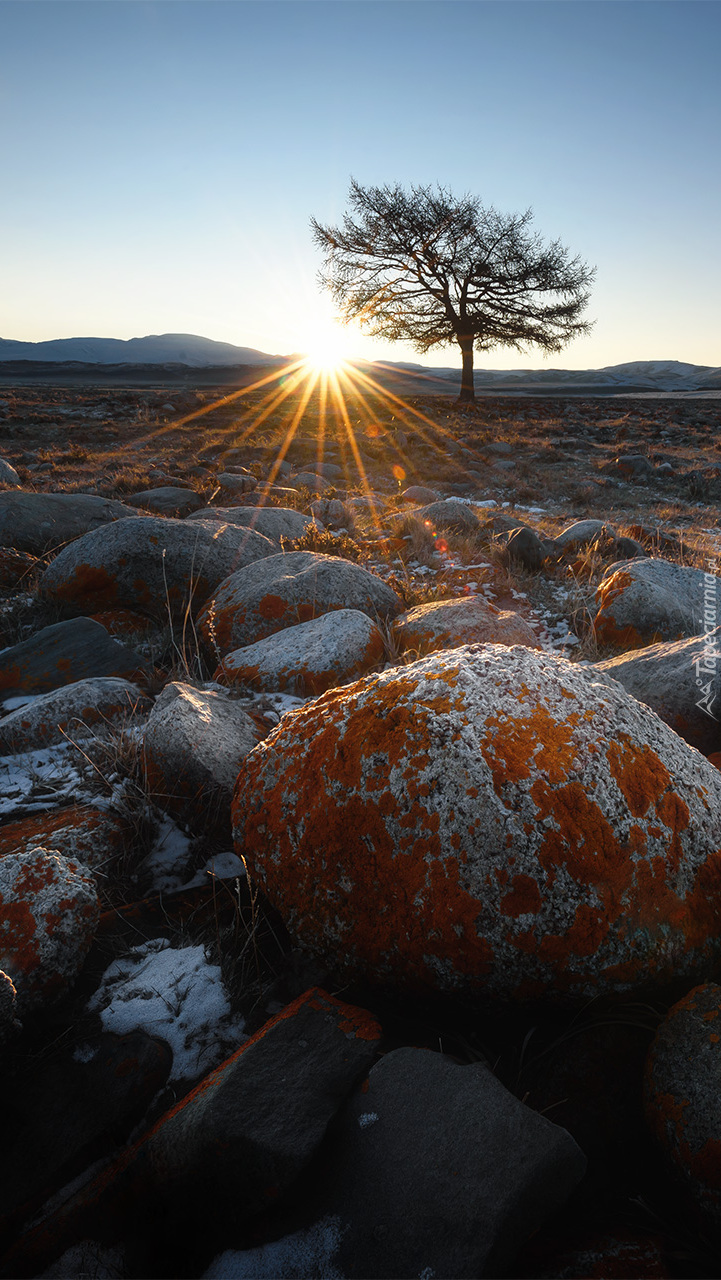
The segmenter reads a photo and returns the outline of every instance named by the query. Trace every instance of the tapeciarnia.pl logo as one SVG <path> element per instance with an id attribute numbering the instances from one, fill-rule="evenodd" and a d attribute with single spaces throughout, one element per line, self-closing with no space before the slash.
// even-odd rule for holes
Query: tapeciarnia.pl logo
<path id="1" fill-rule="evenodd" d="M 719 637 L 717 633 L 718 622 L 716 594 L 718 580 L 715 571 L 717 566 L 713 561 L 709 571 L 704 573 L 704 588 L 703 631 L 704 645 L 701 655 L 695 660 L 696 684 L 702 696 L 695 705 L 712 718 L 718 720 L 712 709 L 715 701 L 714 680 L 721 655 L 718 645 Z"/>

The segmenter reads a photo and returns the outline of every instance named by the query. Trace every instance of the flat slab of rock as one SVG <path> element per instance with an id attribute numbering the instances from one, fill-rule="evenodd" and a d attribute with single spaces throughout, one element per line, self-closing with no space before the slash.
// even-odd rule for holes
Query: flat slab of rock
<path id="1" fill-rule="evenodd" d="M 134 609 L 167 621 L 168 609 L 178 618 L 190 607 L 196 609 L 231 572 L 260 558 L 277 554 L 277 546 L 254 530 L 208 521 L 189 521 L 137 516 L 132 520 L 119 520 L 113 525 L 85 535 L 55 557 L 43 574 L 39 585 L 46 595 L 94 612 L 119 606 Z"/>
<path id="2" fill-rule="evenodd" d="M 88 868 L 41 848 L 35 848 L 26 852 L 9 854 L 0 859 L 0 953 L 3 958 L 3 969 L 16 987 L 18 1014 L 45 1006 L 66 993 L 82 968 L 97 928 L 100 912 L 94 883 Z"/>
<path id="3" fill-rule="evenodd" d="M 676 564 L 660 558 L 651 557 L 646 559 L 617 562 L 608 569 L 596 592 L 598 610 L 593 624 L 598 642 L 628 650 L 663 641 L 674 641 L 715 629 L 718 624 L 719 579 L 693 567 Z"/>
<path id="4" fill-rule="evenodd" d="M 162 486 L 156 488 L 139 492 L 127 498 L 129 506 L 138 507 L 162 515 L 172 517 L 182 517 L 204 506 L 203 499 L 191 490 L 184 487 Z"/>
<path id="5" fill-rule="evenodd" d="M 597 669 L 617 680 L 636 698 L 645 704 L 691 745 L 705 754 L 716 752 L 721 746 L 721 628 L 707 634 L 673 642 L 654 644 L 596 663 Z"/>
<path id="6" fill-rule="evenodd" d="M 132 680 L 147 678 L 153 669 L 146 659 L 110 636 L 104 626 L 86 616 L 43 627 L 29 639 L 0 651 L 0 700 L 21 695 L 44 693 L 83 679 L 104 676 L 116 676 Z"/>
<path id="7" fill-rule="evenodd" d="M 134 517 L 137 513 L 125 504 L 95 495 L 83 494 L 45 494 L 22 491 L 0 492 L 0 546 L 8 546 L 37 555 L 77 538 L 91 530 L 122 518 Z"/>
<path id="8" fill-rule="evenodd" d="M 228 825 L 232 793 L 242 760 L 260 739 L 260 731 L 254 720 L 234 701 L 221 693 L 199 690 L 178 681 L 167 685 L 156 701 L 145 727 L 144 740 L 144 760 L 148 787 L 163 809 L 181 816 L 198 807 L 207 820 Z"/>
<path id="9" fill-rule="evenodd" d="M 197 515 L 190 516 L 189 520 L 200 518 L 207 520 L 217 520 L 227 523 L 250 528 L 279 544 L 281 537 L 292 539 L 300 537 L 310 528 L 314 526 L 314 520 L 292 508 L 274 507 L 244 507 L 206 507 Z"/>
<path id="10" fill-rule="evenodd" d="M 497 1000 L 571 1002 L 599 995 L 652 989 L 684 976 L 704 975 L 721 950 L 717 916 L 721 906 L 721 774 L 648 709 L 600 672 L 530 648 L 478 645 L 441 652 L 324 694 L 281 723 L 246 760 L 233 797 L 236 848 L 299 944 L 345 978 L 351 975 L 399 990 L 442 990 L 475 1003 Z"/>
<path id="11" fill-rule="evenodd" d="M 566 1201 L 583 1176 L 586 1165 L 584 1154 L 566 1131 L 524 1105 L 504 1088 L 487 1067 L 479 1064 L 460 1065 L 437 1052 L 404 1047 L 386 1054 L 342 1108 L 325 1149 L 323 1214 L 335 1219 L 339 1240 L 332 1274 L 350 1277 L 475 1277 L 504 1275 L 527 1238 Z"/>
<path id="12" fill-rule="evenodd" d="M 490 643 L 508 645 L 519 644 L 535 648 L 541 647 L 532 626 L 519 614 L 511 611 L 501 611 L 480 596 L 433 602 L 413 608 L 396 619 L 392 627 L 392 633 L 402 650 L 415 649 L 424 652 L 457 647 L 472 643 Z"/>
<path id="13" fill-rule="evenodd" d="M 234 650 L 254 643 L 287 627 L 338 609 L 358 609 L 374 620 L 391 618 L 401 611 L 402 605 L 398 596 L 383 580 L 357 564 L 338 557 L 308 552 L 292 552 L 284 555 L 276 555 L 232 574 L 209 600 L 199 615 L 199 630 L 209 650 L 223 657 Z"/>
<path id="14" fill-rule="evenodd" d="M 131 722 L 133 717 L 149 712 L 153 701 L 145 695 L 138 686 L 121 678 L 109 677 L 98 677 L 77 682 L 38 696 L 33 702 L 9 714 L 0 721 L 0 754 L 24 752 L 83 736 L 89 729 L 100 730 L 109 723 L 122 726 Z"/>
<path id="15" fill-rule="evenodd" d="M 240 683 L 259 690 L 284 690 L 299 696 L 315 696 L 334 686 L 357 678 L 382 662 L 384 654 L 383 636 L 374 622 L 365 614 L 357 610 L 341 609 L 304 623 L 289 627 L 249 646 L 228 653 L 213 678 L 227 683 Z"/>

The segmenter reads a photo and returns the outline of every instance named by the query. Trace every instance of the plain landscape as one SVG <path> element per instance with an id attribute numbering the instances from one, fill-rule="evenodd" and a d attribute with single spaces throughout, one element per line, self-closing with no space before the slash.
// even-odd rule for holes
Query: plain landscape
<path id="1" fill-rule="evenodd" d="M 717 371 L 664 361 L 633 366 L 634 394 L 574 374 L 576 386 L 489 393 L 479 372 L 475 405 L 456 404 L 448 370 L 385 365 L 283 375 L 256 350 L 242 372 L 181 363 L 165 347 L 131 365 L 58 364 L 46 351 L 12 356 L 0 347 L 0 481 L 1 892 L 5 904 L 3 1022 L 3 1274 L 62 1276 L 713 1276 L 718 1271 L 721 1182 L 709 1100 L 718 1082 L 719 942 L 720 678 L 715 659 L 717 557 L 721 543 L 721 404 Z"/>

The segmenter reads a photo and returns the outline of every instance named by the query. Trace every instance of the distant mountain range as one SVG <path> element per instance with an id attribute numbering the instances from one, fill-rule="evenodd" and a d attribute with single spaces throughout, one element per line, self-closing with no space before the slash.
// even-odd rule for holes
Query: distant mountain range
<path id="1" fill-rule="evenodd" d="M 179 365 L 194 368 L 253 366 L 277 366 L 289 358 L 189 334 L 163 334 L 123 340 L 96 337 L 61 339 L 36 343 L 0 339 L 0 362 L 78 363 L 96 365 Z M 547 367 L 535 370 L 476 370 L 475 381 L 478 389 L 539 391 L 583 389 L 612 391 L 614 387 L 661 392 L 721 390 L 721 367 L 700 366 L 671 360 L 659 361 L 635 361 L 593 370 L 567 370 Z M 360 360 L 355 362 L 360 368 L 383 370 L 419 380 L 458 382 L 461 370 L 449 367 L 429 367 L 407 362 L 369 362 Z"/>

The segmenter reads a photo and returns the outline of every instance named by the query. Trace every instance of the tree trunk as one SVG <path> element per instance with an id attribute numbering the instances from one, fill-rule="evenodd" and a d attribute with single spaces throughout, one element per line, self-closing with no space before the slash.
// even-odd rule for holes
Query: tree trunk
<path id="1" fill-rule="evenodd" d="M 458 340 L 462 354 L 462 374 L 461 387 L 458 402 L 475 402 L 475 393 L 473 373 L 474 354 L 473 347 L 473 336 L 463 337 L 458 336 Z"/>

